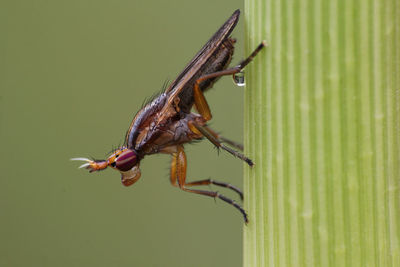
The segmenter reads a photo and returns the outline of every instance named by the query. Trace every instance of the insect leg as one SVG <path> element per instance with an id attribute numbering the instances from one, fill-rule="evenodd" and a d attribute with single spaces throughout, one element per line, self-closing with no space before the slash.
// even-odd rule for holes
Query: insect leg
<path id="1" fill-rule="evenodd" d="M 186 170 L 187 162 L 185 153 L 182 146 L 177 146 L 177 152 L 172 153 L 173 158 L 171 164 L 171 182 L 177 181 L 180 189 L 187 192 L 194 193 L 207 196 L 214 198 L 218 198 L 227 203 L 233 206 L 240 211 L 243 216 L 246 224 L 248 221 L 247 214 L 243 208 L 238 204 L 234 201 L 218 193 L 218 192 L 202 190 L 198 190 L 186 188 L 187 184 L 186 183 Z"/>
<path id="2" fill-rule="evenodd" d="M 243 194 L 241 190 L 234 186 L 228 183 L 216 181 L 212 179 L 207 179 L 203 180 L 200 180 L 188 183 L 185 183 L 186 186 L 195 186 L 208 185 L 212 184 L 214 185 L 223 187 L 228 188 L 234 191 L 239 194 L 239 195 L 242 201 L 243 199 Z"/>
<path id="3" fill-rule="evenodd" d="M 254 58 L 261 50 L 263 48 L 268 45 L 267 44 L 266 41 L 262 41 L 250 55 L 249 57 L 248 57 L 244 60 L 239 63 L 237 67 L 240 67 L 238 68 L 242 69 L 254 59 Z"/>
<path id="4" fill-rule="evenodd" d="M 210 109 L 202 91 L 199 86 L 202 81 L 226 75 L 234 74 L 238 72 L 240 72 L 241 69 L 237 66 L 232 68 L 220 71 L 205 75 L 196 80 L 193 90 L 194 92 L 194 100 L 196 109 L 205 120 L 205 121 L 209 121 L 212 117 L 212 115 Z"/>
<path id="5" fill-rule="evenodd" d="M 197 110 L 203 118 L 207 121 L 211 120 L 212 116 L 209 106 L 204 96 L 204 95 L 199 86 L 200 82 L 197 82 L 201 79 L 198 79 L 195 84 L 194 87 L 194 98 L 195 106 Z"/>
<path id="6" fill-rule="evenodd" d="M 243 145 L 241 144 L 226 138 L 222 136 L 218 133 L 209 127 L 207 126 L 203 126 L 206 130 L 216 138 L 222 142 L 222 143 L 226 143 L 226 144 L 230 145 L 230 146 L 240 150 L 241 151 L 243 151 Z"/>
<path id="7" fill-rule="evenodd" d="M 205 75 L 196 80 L 194 87 L 194 95 L 196 107 L 201 115 L 203 115 L 199 109 L 199 107 L 202 108 L 204 96 L 203 96 L 199 86 L 201 82 L 210 79 L 227 75 L 233 75 L 239 72 L 254 59 L 254 58 L 261 50 L 263 48 L 267 45 L 265 41 L 262 41 L 257 47 L 250 55 L 250 56 L 245 59 L 238 64 L 237 66 L 220 71 L 208 74 Z M 204 103 L 207 104 L 208 112 L 209 110 L 207 102 Z M 198 96 L 198 98 L 196 101 L 196 96 Z"/>
<path id="8" fill-rule="evenodd" d="M 214 185 L 228 188 L 234 191 L 239 194 L 240 197 L 243 201 L 243 194 L 241 190 L 234 186 L 228 183 L 221 182 L 210 179 L 204 179 L 206 180 L 201 180 L 188 183 L 185 182 L 185 186 L 197 186 L 214 184 Z M 178 164 L 179 166 L 178 157 L 173 156 L 171 164 L 171 172 L 170 179 L 171 183 L 173 186 L 178 187 L 177 180 L 177 174 L 176 176 Z M 186 166 L 180 166 L 180 168 L 186 168 Z"/>
<path id="9" fill-rule="evenodd" d="M 192 131 L 198 131 L 212 143 L 217 147 L 222 149 L 228 152 L 234 156 L 246 162 L 249 166 L 253 167 L 254 165 L 253 161 L 245 156 L 245 155 L 237 151 L 236 151 L 229 147 L 224 145 L 222 142 L 211 133 L 210 133 L 206 127 L 198 125 L 199 124 L 193 123 L 189 123 L 191 124 L 188 124 Z M 192 130 L 193 126 L 196 129 Z"/>
<path id="10" fill-rule="evenodd" d="M 263 40 L 251 54 L 249 57 L 239 63 L 237 66 L 220 71 L 208 74 L 203 76 L 196 80 L 193 90 L 194 90 L 194 101 L 197 110 L 207 122 L 212 118 L 212 115 L 208 104 L 200 88 L 200 82 L 210 79 L 227 75 L 233 75 L 239 72 L 248 64 L 249 64 L 262 48 L 266 46 L 265 40 L 264 42 Z"/>

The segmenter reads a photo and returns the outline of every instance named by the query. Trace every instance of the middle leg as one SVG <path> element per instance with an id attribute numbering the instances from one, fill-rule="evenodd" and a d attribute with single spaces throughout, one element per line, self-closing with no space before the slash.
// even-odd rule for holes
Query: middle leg
<path id="1" fill-rule="evenodd" d="M 195 122 L 188 124 L 190 129 L 194 132 L 199 132 L 218 148 L 220 148 L 228 152 L 234 156 L 244 161 L 251 167 L 255 165 L 253 161 L 240 152 L 236 151 L 229 147 L 224 145 L 221 140 L 218 139 L 213 133 L 214 132 L 209 132 L 209 128 L 202 126 Z"/>
<path id="2" fill-rule="evenodd" d="M 234 148 L 239 149 L 237 150 L 243 151 L 243 145 L 239 143 L 224 137 L 224 136 L 221 135 L 214 130 L 207 126 L 203 126 L 205 129 L 217 139 L 221 141 L 223 143 L 225 143 L 229 145 Z"/>

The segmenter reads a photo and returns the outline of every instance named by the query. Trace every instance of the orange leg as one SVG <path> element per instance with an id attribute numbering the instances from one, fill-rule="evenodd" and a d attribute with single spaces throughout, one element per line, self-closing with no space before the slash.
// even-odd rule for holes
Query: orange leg
<path id="1" fill-rule="evenodd" d="M 246 224 L 248 222 L 247 214 L 244 209 L 238 204 L 234 201 L 222 195 L 217 192 L 202 190 L 190 189 L 185 186 L 190 186 L 206 184 L 206 182 L 202 181 L 195 182 L 191 183 L 186 183 L 186 169 L 187 165 L 186 156 L 182 146 L 177 146 L 177 151 L 171 155 L 173 156 L 171 164 L 171 177 L 170 177 L 172 185 L 177 186 L 176 183 L 177 182 L 180 189 L 187 192 L 194 193 L 220 199 L 224 201 L 233 206 L 241 212 L 243 216 Z M 222 183 L 217 182 L 216 185 L 221 185 Z M 231 186 L 227 188 L 232 188 Z"/>
<path id="2" fill-rule="evenodd" d="M 227 75 L 233 75 L 239 72 L 248 64 L 249 64 L 262 48 L 266 46 L 266 42 L 261 42 L 257 47 L 252 53 L 249 57 L 242 61 L 236 66 L 231 68 L 216 72 L 205 75 L 196 80 L 194 87 L 194 100 L 197 111 L 201 114 L 203 118 L 207 121 L 211 120 L 212 116 L 209 106 L 199 86 L 201 82 L 210 79 Z"/>
<path id="3" fill-rule="evenodd" d="M 221 182 L 210 179 L 204 179 L 206 180 L 201 180 L 188 183 L 185 182 L 185 186 L 197 186 L 214 184 L 214 185 L 223 187 L 228 188 L 234 191 L 239 194 L 240 197 L 243 201 L 243 194 L 240 189 L 228 183 Z M 178 187 L 177 181 L 177 177 L 176 172 L 177 174 L 177 168 L 182 168 L 185 167 L 186 169 L 186 165 L 184 166 L 180 166 L 178 167 L 179 163 L 178 159 L 179 158 L 174 156 L 171 163 L 171 170 L 170 168 L 171 173 L 170 177 L 171 183 L 174 186 Z M 183 159 L 186 161 L 186 158 Z"/>

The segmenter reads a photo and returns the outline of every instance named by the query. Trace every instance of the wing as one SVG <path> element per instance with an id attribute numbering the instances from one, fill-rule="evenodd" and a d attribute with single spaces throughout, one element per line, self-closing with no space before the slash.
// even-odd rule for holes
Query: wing
<path id="1" fill-rule="evenodd" d="M 179 94 L 184 87 L 187 82 L 196 74 L 203 65 L 210 57 L 213 53 L 221 44 L 224 39 L 228 37 L 236 25 L 238 21 L 240 13 L 240 10 L 236 10 L 232 15 L 218 30 L 194 57 L 188 64 L 185 68 L 166 90 L 165 93 L 169 94 L 168 103 L 172 103 L 173 99 Z"/>
<path id="2" fill-rule="evenodd" d="M 208 41 L 187 65 L 184 69 L 165 91 L 165 92 L 156 99 L 137 114 L 131 124 L 126 136 L 126 142 L 128 146 L 137 148 L 149 142 L 158 136 L 161 133 L 157 129 L 161 127 L 167 119 L 172 117 L 176 112 L 172 104 L 174 100 L 194 75 L 196 75 L 204 64 L 220 46 L 223 41 L 228 37 L 238 22 L 240 10 L 236 10 L 231 16 Z M 146 131 L 146 133 L 139 141 L 137 140 L 140 133 L 139 129 L 144 124 L 150 125 L 150 117 L 155 126 L 152 131 Z"/>

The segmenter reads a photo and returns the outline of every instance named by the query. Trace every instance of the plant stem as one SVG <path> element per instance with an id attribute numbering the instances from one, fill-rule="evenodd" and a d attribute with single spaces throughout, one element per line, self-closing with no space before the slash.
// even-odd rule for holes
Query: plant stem
<path id="1" fill-rule="evenodd" d="M 396 0 L 331 0 L 327 1 L 311 0 L 286 1 L 266 0 L 245 0 L 246 54 L 250 53 L 262 40 L 267 40 L 269 47 L 259 54 L 246 70 L 245 117 L 245 153 L 257 163 L 254 168 L 245 167 L 244 174 L 245 208 L 249 214 L 249 224 L 244 227 L 244 266 L 400 266 L 400 2 Z"/>

